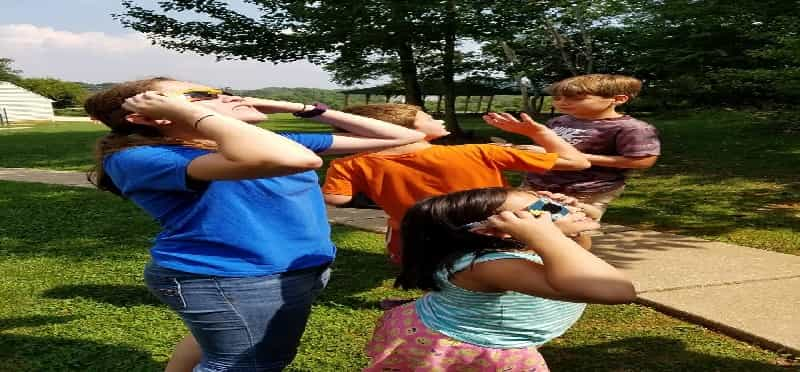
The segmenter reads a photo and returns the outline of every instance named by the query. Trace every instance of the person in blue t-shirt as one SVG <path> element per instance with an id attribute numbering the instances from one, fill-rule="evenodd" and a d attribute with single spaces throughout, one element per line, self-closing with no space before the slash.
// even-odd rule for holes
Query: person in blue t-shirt
<path id="1" fill-rule="evenodd" d="M 315 170 L 323 164 L 318 154 L 351 153 L 418 142 L 425 134 L 381 121 L 330 110 L 322 104 L 311 105 L 234 96 L 212 87 L 164 78 L 156 78 L 119 84 L 86 100 L 85 110 L 112 130 L 97 142 L 95 152 L 97 164 L 88 176 L 100 188 L 131 200 L 159 222 L 161 229 L 151 249 L 152 258 L 145 270 L 145 280 L 152 293 L 179 314 L 191 332 L 177 347 L 166 370 L 224 371 L 279 371 L 291 362 L 306 324 L 312 302 L 326 285 L 335 251 Z M 285 112 L 329 124 L 349 133 L 275 133 L 251 124 L 266 120 L 266 114 Z"/>

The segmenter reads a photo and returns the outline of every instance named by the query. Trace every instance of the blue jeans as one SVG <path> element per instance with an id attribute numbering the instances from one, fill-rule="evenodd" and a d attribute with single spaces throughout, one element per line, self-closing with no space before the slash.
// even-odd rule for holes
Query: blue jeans
<path id="1" fill-rule="evenodd" d="M 195 372 L 216 371 L 281 371 L 293 360 L 310 313 L 312 303 L 328 283 L 330 272 L 327 265 L 260 277 L 213 277 L 182 272 L 168 269 L 151 262 L 145 269 L 145 282 L 152 293 L 179 314 L 203 350 L 202 362 L 194 368 Z"/>

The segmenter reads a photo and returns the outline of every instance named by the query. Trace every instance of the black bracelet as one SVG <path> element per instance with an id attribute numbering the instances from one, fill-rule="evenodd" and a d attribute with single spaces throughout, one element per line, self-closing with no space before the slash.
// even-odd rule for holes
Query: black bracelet
<path id="1" fill-rule="evenodd" d="M 324 104 L 320 103 L 315 103 L 311 106 L 314 108 L 308 111 L 305 111 L 306 105 L 304 104 L 303 110 L 293 113 L 294 117 L 307 118 L 311 118 L 320 115 L 325 112 L 328 108 L 328 106 Z"/>
<path id="2" fill-rule="evenodd" d="M 208 114 L 201 117 L 194 122 L 193 126 L 195 130 L 198 128 L 198 124 L 203 120 L 210 117 L 215 116 L 215 114 Z"/>

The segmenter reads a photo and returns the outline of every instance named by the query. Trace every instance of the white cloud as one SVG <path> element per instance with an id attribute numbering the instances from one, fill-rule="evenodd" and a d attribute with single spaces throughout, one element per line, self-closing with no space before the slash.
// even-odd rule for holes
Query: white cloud
<path id="1" fill-rule="evenodd" d="M 5 48 L 43 52 L 52 49 L 79 49 L 94 53 L 108 53 L 115 54 L 140 52 L 147 49 L 151 46 L 144 36 L 140 34 L 132 33 L 121 36 L 110 36 L 100 32 L 86 32 L 78 33 L 66 31 L 60 31 L 47 27 L 39 27 L 29 24 L 14 24 L 10 25 L 0 25 L 0 44 Z"/>
<path id="2" fill-rule="evenodd" d="M 241 89 L 257 88 L 271 86 L 332 88 L 336 86 L 329 81 L 329 75 L 319 67 L 303 61 L 277 65 L 252 61 L 227 61 L 217 62 L 213 56 L 201 56 L 192 53 L 182 54 L 153 45 L 140 33 L 114 35 L 98 32 L 73 32 L 27 24 L 0 24 L 0 56 L 14 59 L 13 67 L 22 70 L 25 77 L 51 77 L 73 81 L 98 82 L 133 80 L 145 77 L 161 75 L 218 86 L 228 86 Z"/>

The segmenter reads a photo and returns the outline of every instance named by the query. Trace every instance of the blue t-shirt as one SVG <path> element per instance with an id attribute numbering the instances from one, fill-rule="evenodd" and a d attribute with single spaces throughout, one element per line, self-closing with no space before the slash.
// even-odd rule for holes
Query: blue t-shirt
<path id="1" fill-rule="evenodd" d="M 330 229 L 317 175 L 313 170 L 284 176 L 255 179 L 209 181 L 201 190 L 193 190 L 187 183 L 187 166 L 195 158 L 210 152 L 206 150 L 174 145 L 134 146 L 110 155 L 104 160 L 104 169 L 125 197 L 129 198 L 159 222 L 162 230 L 155 240 L 151 253 L 155 263 L 166 268 L 203 275 L 222 276 L 260 276 L 317 266 L 331 262 L 335 254 L 335 248 L 330 238 Z M 332 145 L 331 134 L 281 134 L 316 152 L 324 151 Z"/>

